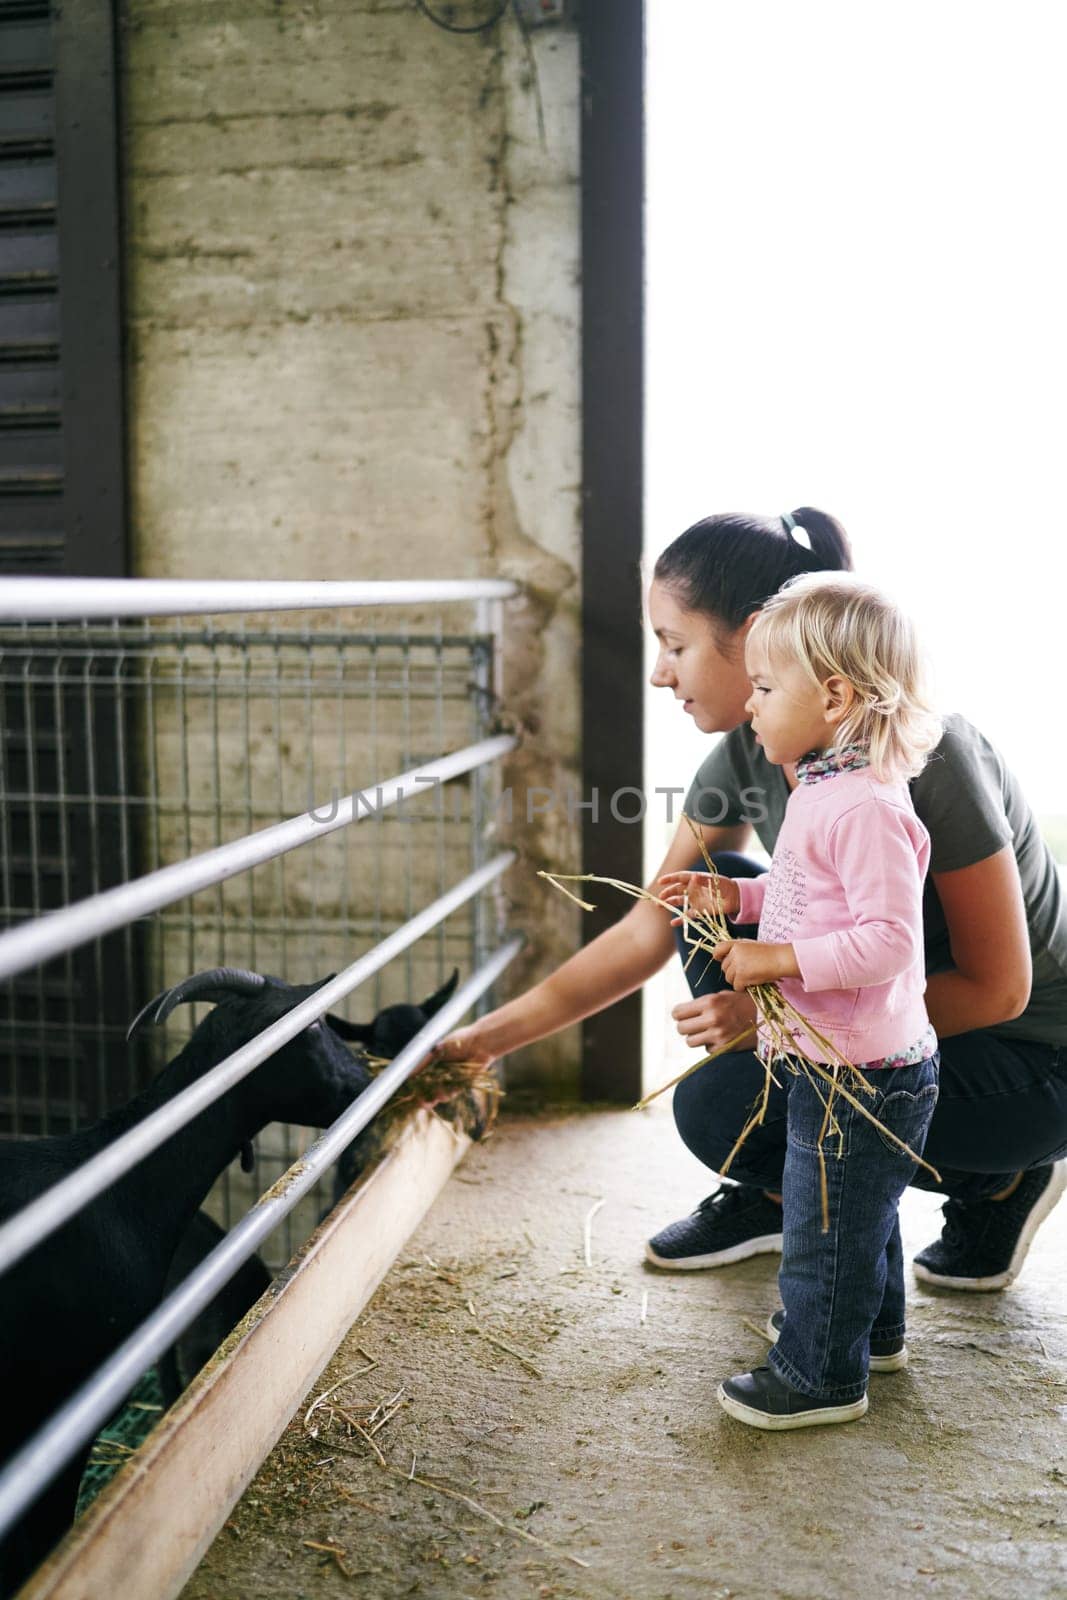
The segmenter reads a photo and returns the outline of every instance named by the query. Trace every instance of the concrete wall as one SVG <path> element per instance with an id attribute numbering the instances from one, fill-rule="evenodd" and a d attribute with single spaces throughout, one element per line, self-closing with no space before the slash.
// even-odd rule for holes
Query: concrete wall
<path id="1" fill-rule="evenodd" d="M 525 740 L 503 777 L 516 790 L 518 822 L 529 783 L 561 792 L 578 784 L 579 313 L 578 46 L 572 27 L 535 30 L 527 48 L 512 17 L 483 36 L 453 36 L 436 28 L 407 0 L 126 0 L 124 18 L 132 517 L 135 572 L 151 576 L 327 578 L 508 575 L 522 581 L 525 598 L 507 608 L 503 700 Z M 524 862 L 508 876 L 509 921 L 532 941 L 509 987 L 529 982 L 576 946 L 578 913 L 533 877 L 538 865 L 575 871 L 578 833 L 561 807 L 503 834 L 521 845 Z M 563 1036 L 513 1059 L 510 1082 L 566 1094 L 576 1086 L 576 1037 Z M 534 68 L 544 107 L 545 142 L 539 137 Z"/>

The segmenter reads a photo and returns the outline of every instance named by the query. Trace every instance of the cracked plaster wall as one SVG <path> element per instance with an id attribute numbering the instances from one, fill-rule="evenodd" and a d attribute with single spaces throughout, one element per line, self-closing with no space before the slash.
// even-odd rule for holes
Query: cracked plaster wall
<path id="1" fill-rule="evenodd" d="M 484 36 L 454 37 L 432 26 L 408 0 L 126 0 L 123 17 L 126 148 L 127 283 L 134 571 L 143 576 L 332 578 L 505 575 L 521 581 L 524 597 L 506 608 L 503 683 L 506 714 L 523 730 L 523 744 L 502 775 L 516 795 L 515 826 L 496 829 L 522 856 L 507 878 L 508 921 L 531 941 L 508 978 L 509 993 L 541 975 L 577 946 L 577 912 L 533 877 L 539 865 L 577 871 L 579 832 L 562 805 L 526 824 L 525 788 L 578 789 L 579 739 L 580 339 L 579 335 L 578 40 L 569 26 L 536 30 L 527 48 L 512 18 Z M 512 1058 L 508 1082 L 555 1095 L 576 1090 L 577 1037 L 566 1034 Z M 539 135 L 533 66 L 542 98 L 546 140 Z M 446 614 L 446 626 L 464 627 L 470 613 Z"/>

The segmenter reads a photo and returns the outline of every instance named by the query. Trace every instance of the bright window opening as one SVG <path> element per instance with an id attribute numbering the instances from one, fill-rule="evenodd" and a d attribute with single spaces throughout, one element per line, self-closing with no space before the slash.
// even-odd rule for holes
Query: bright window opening
<path id="1" fill-rule="evenodd" d="M 1010 7 L 947 1 L 867 7 L 841 0 L 734 6 L 700 0 L 648 0 L 647 556 L 651 559 L 695 518 L 723 509 L 778 513 L 806 503 L 830 510 L 849 530 L 859 571 L 890 588 L 914 615 L 929 651 L 939 706 L 969 715 L 1013 765 L 1054 849 L 1067 860 L 1067 765 L 1062 752 L 1067 526 L 1067 486 L 1063 473 L 1067 315 L 1063 284 L 1063 151 L 1067 146 L 1067 107 L 1060 82 L 1066 26 L 1057 8 L 1032 0 Z M 708 746 L 667 692 L 647 690 L 647 865 L 653 871 L 671 833 L 656 786 L 686 787 Z M 650 1083 L 688 1063 L 666 1013 L 685 988 L 678 969 L 665 974 L 646 1009 L 645 1060 Z"/>

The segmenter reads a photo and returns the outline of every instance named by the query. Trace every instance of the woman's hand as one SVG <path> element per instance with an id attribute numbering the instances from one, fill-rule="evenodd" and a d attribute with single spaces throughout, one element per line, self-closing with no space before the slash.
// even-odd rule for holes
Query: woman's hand
<path id="1" fill-rule="evenodd" d="M 783 977 L 799 977 L 800 973 L 792 944 L 774 943 L 743 939 L 735 941 L 724 941 L 716 946 L 712 953 L 714 958 L 721 963 L 725 977 L 735 990 L 744 990 L 760 984 L 774 982 Z"/>
<path id="2" fill-rule="evenodd" d="M 479 1038 L 476 1027 L 472 1026 L 449 1035 L 436 1046 L 422 1065 L 426 1066 L 434 1062 L 448 1061 L 469 1063 L 487 1068 L 498 1058 Z"/>
<path id="3" fill-rule="evenodd" d="M 674 1007 L 672 1012 L 679 1034 L 688 1046 L 709 1051 L 716 1049 L 736 1038 L 747 1027 L 755 1028 L 756 1006 L 746 993 L 723 992 L 694 998 Z"/>
<path id="4" fill-rule="evenodd" d="M 740 892 L 737 884 L 733 879 L 701 872 L 682 871 L 665 874 L 659 878 L 660 898 L 672 905 L 682 907 L 684 898 L 688 895 L 690 911 L 719 913 L 731 918 L 736 917 L 740 910 Z M 671 926 L 679 926 L 684 919 L 679 917 L 672 920 Z"/>

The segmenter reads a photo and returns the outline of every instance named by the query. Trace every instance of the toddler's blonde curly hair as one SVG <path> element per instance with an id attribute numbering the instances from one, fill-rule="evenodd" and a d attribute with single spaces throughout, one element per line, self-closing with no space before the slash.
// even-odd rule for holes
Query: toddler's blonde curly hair
<path id="1" fill-rule="evenodd" d="M 869 747 L 872 774 L 882 782 L 901 782 L 917 775 L 941 737 L 942 723 L 926 698 L 922 659 L 912 622 L 878 589 L 850 572 L 816 572 L 790 579 L 757 613 L 748 637 L 766 651 L 769 661 L 787 661 L 800 665 L 816 686 L 837 675 L 849 681 L 856 693 L 855 707 L 838 727 L 835 744 L 861 743 Z"/>

